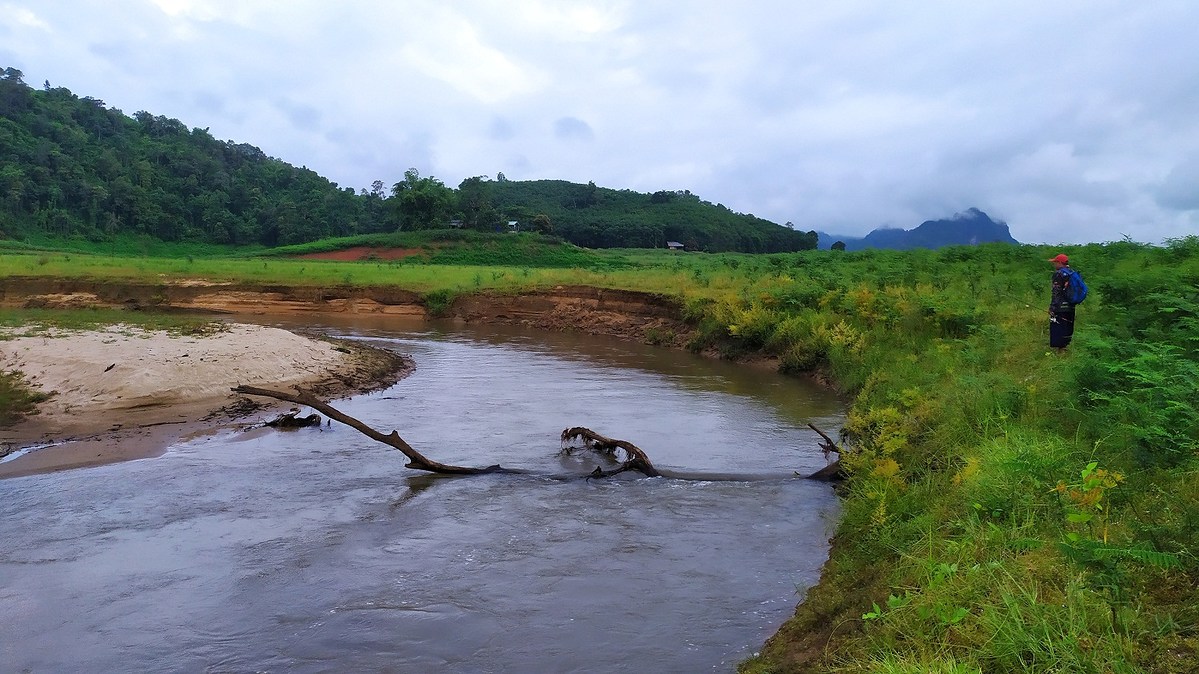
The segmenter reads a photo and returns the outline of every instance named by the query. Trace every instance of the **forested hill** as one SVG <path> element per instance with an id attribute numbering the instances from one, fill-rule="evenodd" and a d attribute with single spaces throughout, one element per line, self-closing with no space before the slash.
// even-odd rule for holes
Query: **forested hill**
<path id="1" fill-rule="evenodd" d="M 0 233 L 7 238 L 39 233 L 57 237 L 82 237 L 97 240 L 116 233 L 144 234 L 164 240 L 186 240 L 219 243 L 299 243 L 324 236 L 376 231 L 384 224 L 370 216 L 368 200 L 311 172 L 271 158 L 252 145 L 219 141 L 203 129 L 189 129 L 180 121 L 139 111 L 132 118 L 92 97 L 79 98 L 66 88 L 33 89 L 23 82 L 19 71 L 7 68 L 0 80 Z"/>
<path id="2" fill-rule="evenodd" d="M 493 203 L 501 210 L 531 218 L 543 214 L 549 218 L 554 232 L 579 245 L 590 247 L 664 247 L 668 241 L 682 243 L 688 250 L 778 252 L 814 249 L 818 240 L 815 232 L 800 232 L 751 215 L 736 213 L 719 204 L 712 204 L 687 191 L 661 191 L 651 194 L 597 187 L 594 183 L 580 184 L 555 180 L 515 181 L 504 180 L 502 174 L 488 185 Z"/>
<path id="3" fill-rule="evenodd" d="M 66 88 L 29 87 L 18 69 L 0 68 L 0 238 L 50 237 L 101 240 L 117 234 L 141 234 L 168 241 L 277 245 L 302 243 L 329 236 L 448 227 L 453 220 L 482 231 L 506 230 L 508 221 L 517 221 L 521 229 L 538 229 L 587 247 L 660 247 L 675 240 L 695 250 L 773 252 L 816 248 L 816 232 L 803 233 L 702 201 L 687 191 L 647 194 L 558 181 L 512 181 L 479 177 L 465 179 L 456 190 L 411 169 L 389 188 L 378 180 L 368 189 L 343 188 L 312 171 L 269 157 L 254 145 L 217 140 L 205 129 L 189 128 L 181 121 L 141 111 L 129 116 L 93 97 L 79 97 Z"/>

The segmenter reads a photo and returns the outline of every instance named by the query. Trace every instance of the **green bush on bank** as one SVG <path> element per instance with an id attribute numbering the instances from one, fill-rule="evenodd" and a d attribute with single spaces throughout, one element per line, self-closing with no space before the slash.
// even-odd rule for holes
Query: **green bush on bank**
<path id="1" fill-rule="evenodd" d="M 801 369 L 824 369 L 855 398 L 847 423 L 845 507 L 831 561 L 794 620 L 742 669 L 747 672 L 789 671 L 802 665 L 817 671 L 1193 671 L 1199 664 L 1199 561 L 1192 550 L 1199 525 L 1199 419 L 1193 404 L 1199 384 L 1196 318 L 1199 257 L 1194 237 L 1156 248 L 1123 242 L 1068 251 L 1092 284 L 1092 298 L 1079 310 L 1079 333 L 1067 354 L 1050 353 L 1045 340 L 1049 250 L 990 248 L 848 258 L 836 277 L 807 275 L 803 298 L 787 300 L 790 289 L 734 299 L 712 309 L 705 325 L 708 342 L 743 339 L 743 323 L 752 325 L 750 340 L 769 332 L 764 347 Z M 801 636 L 826 633 L 822 649 L 803 651 Z M 790 306 L 772 326 L 765 318 L 778 303 Z"/>
<path id="2" fill-rule="evenodd" d="M 49 394 L 34 391 L 25 383 L 21 373 L 14 371 L 0 372 L 0 425 L 7 426 L 16 422 L 26 416 L 35 413 L 37 404 L 49 398 Z"/>

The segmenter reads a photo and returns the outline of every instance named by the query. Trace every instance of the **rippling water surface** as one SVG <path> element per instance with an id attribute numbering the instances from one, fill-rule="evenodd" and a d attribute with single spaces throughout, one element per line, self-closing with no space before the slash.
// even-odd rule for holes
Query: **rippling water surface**
<path id="1" fill-rule="evenodd" d="M 340 409 L 382 430 L 397 429 L 409 443 L 439 461 L 469 465 L 501 464 L 553 474 L 589 472 L 597 460 L 590 456 L 559 457 L 557 435 L 567 426 L 580 425 L 639 444 L 662 469 L 755 479 L 689 481 L 627 477 L 604 481 L 560 480 L 536 476 L 434 477 L 404 469 L 404 456 L 343 426 L 285 432 L 231 430 L 175 446 L 160 458 L 0 481 L 0 669 L 7 671 L 229 671 L 560 672 L 731 671 L 792 613 L 799 591 L 816 582 L 838 506 L 828 486 L 789 478 L 824 465 L 807 421 L 832 429 L 841 424 L 842 404 L 806 382 L 670 351 L 597 338 L 492 328 L 470 329 L 376 321 L 324 326 L 327 331 L 410 353 L 418 363 L 415 374 L 387 390 L 336 402 Z"/>

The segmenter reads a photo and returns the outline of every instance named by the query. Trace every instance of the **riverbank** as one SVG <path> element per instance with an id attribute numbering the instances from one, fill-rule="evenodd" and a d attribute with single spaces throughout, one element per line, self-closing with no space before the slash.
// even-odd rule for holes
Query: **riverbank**
<path id="1" fill-rule="evenodd" d="M 200 279 L 147 282 L 14 276 L 5 278 L 0 287 L 0 308 L 82 309 L 87 308 L 110 308 L 233 315 L 288 315 L 355 314 L 424 319 L 435 317 L 456 319 L 468 322 L 519 324 L 544 330 L 573 331 L 635 340 L 682 348 L 694 332 L 682 318 L 683 308 L 679 299 L 656 293 L 584 286 L 559 285 L 520 292 L 479 291 L 419 293 L 391 286 L 316 286 L 207 281 Z"/>
<path id="2" fill-rule="evenodd" d="M 9 331 L 0 345 L 0 368 L 21 371 L 32 389 L 49 395 L 36 414 L 0 432 L 0 454 L 21 454 L 0 464 L 0 477 L 12 476 L 154 456 L 179 439 L 206 432 L 265 409 L 263 403 L 230 394 L 231 387 L 241 384 L 286 388 L 301 386 L 330 397 L 376 388 L 402 378 L 412 364 L 397 354 L 356 344 L 317 339 L 265 326 L 215 323 L 202 333 L 176 334 L 121 325 L 92 330 Z M 44 447 L 35 451 L 19 452 L 30 447 Z"/>
<path id="3" fill-rule="evenodd" d="M 1199 309 L 1192 291 L 1199 276 L 1199 239 L 1190 237 L 1158 247 L 1127 242 L 1060 248 L 988 245 L 912 251 L 809 252 L 774 256 L 678 255 L 630 258 L 628 267 L 548 270 L 508 267 L 261 260 L 154 260 L 69 256 L 12 256 L 2 305 L 23 307 L 21 286 L 91 284 L 85 277 L 111 279 L 98 295 L 117 299 L 120 287 L 134 283 L 147 292 L 144 306 L 181 304 L 173 295 L 197 277 L 230 279 L 222 284 L 316 295 L 408 294 L 430 315 L 452 317 L 471 300 L 502 308 L 511 295 L 521 310 L 567 283 L 603 286 L 585 297 L 599 305 L 630 291 L 675 294 L 673 319 L 685 323 L 685 333 L 644 329 L 626 336 L 734 357 L 766 353 L 790 373 L 822 372 L 853 401 L 844 432 L 845 498 L 831 558 L 792 619 L 741 670 L 748 673 L 788 671 L 1194 671 L 1199 660 L 1199 562 L 1193 552 L 1199 505 L 1196 471 L 1199 417 L 1193 404 L 1199 361 L 1193 337 Z M 1059 355 L 1046 347 L 1042 303 L 1047 283 L 1046 258 L 1063 252 L 1095 272 L 1071 349 Z M 513 310 L 498 309 L 494 318 L 550 328 L 607 331 L 602 314 L 554 315 L 541 325 Z"/>

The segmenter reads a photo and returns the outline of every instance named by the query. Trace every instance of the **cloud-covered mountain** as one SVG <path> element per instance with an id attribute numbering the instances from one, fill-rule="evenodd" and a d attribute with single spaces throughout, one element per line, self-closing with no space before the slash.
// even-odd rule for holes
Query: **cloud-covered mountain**
<path id="1" fill-rule="evenodd" d="M 828 249 L 837 241 L 845 242 L 847 250 L 858 250 L 866 248 L 885 248 L 901 250 L 916 248 L 937 248 L 950 245 L 970 245 L 993 242 L 1019 244 L 1012 236 L 1006 223 L 992 220 L 987 214 L 976 208 L 971 208 L 966 211 L 945 219 L 925 221 L 914 229 L 882 228 L 876 229 L 864 237 L 852 237 L 819 232 L 819 248 Z"/>

